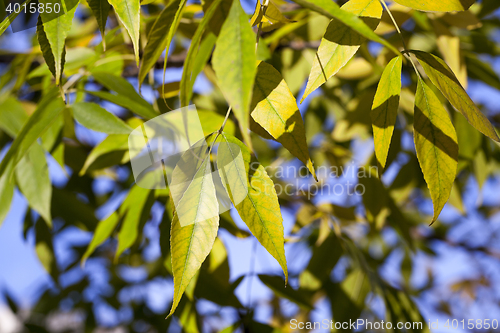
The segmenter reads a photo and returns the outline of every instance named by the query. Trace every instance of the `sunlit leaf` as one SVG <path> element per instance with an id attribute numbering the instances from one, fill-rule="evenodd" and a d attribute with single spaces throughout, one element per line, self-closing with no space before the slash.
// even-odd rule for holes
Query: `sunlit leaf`
<path id="1" fill-rule="evenodd" d="M 218 79 L 219 87 L 230 104 L 237 119 L 245 142 L 251 148 L 250 136 L 248 132 L 249 124 L 249 110 L 250 106 L 252 89 L 256 71 L 255 36 L 251 28 L 246 14 L 243 10 L 239 1 L 234 1 L 229 14 L 221 29 L 213 55 L 212 64 Z"/>
<path id="2" fill-rule="evenodd" d="M 287 149 L 307 166 L 313 176 L 316 177 L 314 168 L 310 159 L 306 140 L 304 123 L 294 97 L 280 73 L 271 65 L 265 62 L 261 62 L 258 66 L 252 97 L 251 110 L 251 118 Z"/>
<path id="3" fill-rule="evenodd" d="M 65 41 L 69 31 L 71 29 L 73 17 L 77 7 L 75 1 L 64 1 L 65 5 L 68 10 L 65 14 L 50 13 L 44 12 L 40 14 L 40 16 L 37 27 L 37 34 L 43 55 L 49 68 L 54 76 L 57 84 L 59 84 L 64 69 L 65 47 Z M 39 2 L 45 4 L 52 3 L 47 0 Z"/>
<path id="4" fill-rule="evenodd" d="M 50 208 L 52 191 L 52 186 L 49 176 L 49 172 L 44 150 L 39 144 L 33 144 L 26 155 L 19 162 L 15 170 L 16 178 L 16 182 L 21 192 L 27 200 L 31 208 L 32 208 L 38 212 L 49 226 L 52 226 L 52 220 Z"/>
<path id="5" fill-rule="evenodd" d="M 105 30 L 107 19 L 109 13 L 110 7 L 108 0 L 87 0 L 88 4 L 92 11 L 97 21 L 99 29 L 101 33 L 102 38 L 104 47 L 105 49 Z"/>
<path id="6" fill-rule="evenodd" d="M 203 68 L 209 58 L 216 40 L 216 36 L 213 33 L 205 34 L 205 40 L 201 41 L 202 37 L 218 8 L 222 0 L 214 0 L 206 12 L 193 37 L 184 63 L 184 67 L 181 80 L 181 89 L 180 94 L 181 106 L 187 106 L 192 96 L 192 89 L 196 78 Z"/>
<path id="7" fill-rule="evenodd" d="M 425 11 L 446 12 L 459 11 L 463 11 L 468 9 L 476 0 L 447 0 L 433 1 L 411 0 L 393 0 L 402 5 L 415 9 Z"/>
<path id="8" fill-rule="evenodd" d="M 456 77 L 445 62 L 439 58 L 431 54 L 419 51 L 412 51 L 418 59 L 432 83 L 437 87 L 454 107 L 463 114 L 470 124 L 478 130 L 495 141 L 500 142 L 500 139 L 490 122 L 474 103 L 460 84 Z"/>
<path id="9" fill-rule="evenodd" d="M 419 80 L 415 101 L 414 126 L 414 137 L 418 160 L 430 191 L 434 206 L 434 214 L 432 222 L 436 221 L 441 211 L 449 198 L 457 170 L 458 160 L 458 149 L 457 138 L 455 130 L 447 112 L 435 94 L 431 89 L 423 80 Z"/>
<path id="10" fill-rule="evenodd" d="M 334 19 L 330 23 L 322 39 L 315 58 L 301 102 L 311 93 L 323 84 L 343 67 L 347 64 L 350 59 L 355 55 L 361 45 L 366 39 L 354 29 L 346 25 L 341 21 Z M 382 15 L 382 6 L 378 0 L 349 0 L 341 9 L 343 12 L 352 14 L 360 17 L 372 31 L 376 28 Z"/>
<path id="11" fill-rule="evenodd" d="M 383 168 L 385 168 L 390 145 L 396 121 L 399 104 L 399 100 L 401 92 L 401 81 L 402 57 L 396 57 L 387 65 L 381 77 L 373 103 L 371 115 L 374 137 L 375 151 L 378 161 Z"/>
<path id="12" fill-rule="evenodd" d="M 167 5 L 161 12 L 156 19 L 148 35 L 147 42 L 142 58 L 139 74 L 139 84 L 141 84 L 148 73 L 166 49 L 166 55 L 168 55 L 171 41 L 174 33 L 179 23 L 179 19 L 185 4 L 186 0 L 174 0 Z"/>
<path id="13" fill-rule="evenodd" d="M 285 284 L 287 283 L 288 277 L 287 265 L 284 248 L 284 236 L 283 221 L 274 184 L 267 174 L 264 167 L 257 161 L 253 159 L 249 150 L 241 141 L 227 134 L 222 134 L 221 142 L 219 146 L 217 161 L 219 173 L 225 186 L 231 190 L 232 198 L 237 196 L 236 191 L 243 191 L 247 187 L 248 193 L 243 201 L 235 205 L 237 211 L 252 233 L 266 249 L 278 262 L 282 268 L 285 275 Z M 224 165 L 228 165 L 231 161 L 237 160 L 240 152 L 244 162 L 244 171 L 236 162 L 232 168 L 224 168 Z M 240 148 L 238 153 L 233 148 L 235 144 Z"/>

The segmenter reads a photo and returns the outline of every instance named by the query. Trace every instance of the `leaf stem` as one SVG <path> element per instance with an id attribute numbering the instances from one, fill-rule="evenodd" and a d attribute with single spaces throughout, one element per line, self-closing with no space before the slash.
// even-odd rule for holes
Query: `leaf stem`
<path id="1" fill-rule="evenodd" d="M 213 141 L 210 147 L 208 155 L 210 155 L 210 154 L 215 143 L 218 138 L 223 132 L 223 130 L 225 126 L 232 109 L 232 108 L 230 105 L 229 107 L 224 120 Z"/>
<path id="2" fill-rule="evenodd" d="M 396 29 L 397 32 L 401 39 L 403 45 L 404 51 L 400 52 L 407 57 L 412 65 L 418 77 L 421 78 L 421 76 L 416 66 L 416 65 L 411 57 L 410 53 L 408 49 L 401 30 L 400 29 L 392 13 L 384 0 L 379 0 L 387 12 Z"/>

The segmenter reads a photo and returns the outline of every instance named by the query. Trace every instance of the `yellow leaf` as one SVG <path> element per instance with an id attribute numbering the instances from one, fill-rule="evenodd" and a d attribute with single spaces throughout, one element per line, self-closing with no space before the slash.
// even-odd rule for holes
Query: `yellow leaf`
<path id="1" fill-rule="evenodd" d="M 217 161 L 219 173 L 226 189 L 230 189 L 230 198 L 237 197 L 237 192 L 244 191 L 247 187 L 248 194 L 241 202 L 235 205 L 237 211 L 252 233 L 264 247 L 278 262 L 282 268 L 285 275 L 285 284 L 287 283 L 288 277 L 287 265 L 284 248 L 284 234 L 283 221 L 277 195 L 272 181 L 267 174 L 264 167 L 257 161 L 253 159 L 249 150 L 243 143 L 234 137 L 223 133 L 221 136 L 221 143 L 219 146 Z M 244 168 L 235 163 L 233 168 L 223 168 L 228 162 L 237 160 L 240 152 L 244 163 Z M 235 145 L 239 147 L 239 152 L 232 149 Z"/>
<path id="2" fill-rule="evenodd" d="M 414 138 L 417 155 L 423 174 L 429 188 L 434 207 L 434 215 L 431 224 L 435 222 L 448 199 L 450 195 L 457 170 L 458 164 L 458 146 L 456 133 L 452 123 L 447 112 L 436 95 L 431 89 L 423 80 L 419 79 L 416 93 L 414 119 Z"/>
<path id="3" fill-rule="evenodd" d="M 265 62 L 261 62 L 258 66 L 257 73 L 254 86 L 251 110 L 251 118 L 264 129 L 276 140 L 307 166 L 312 175 L 316 178 L 315 171 L 310 159 L 306 140 L 304 123 L 294 97 L 280 73 L 271 65 Z"/>
<path id="4" fill-rule="evenodd" d="M 454 107 L 463 114 L 470 124 L 478 130 L 495 141 L 500 142 L 500 139 L 492 125 L 486 117 L 477 107 L 468 95 L 446 63 L 441 59 L 429 53 L 418 51 L 412 51 L 416 56 L 423 67 L 427 75 L 434 85 L 436 85 L 443 94 Z"/>
<path id="5" fill-rule="evenodd" d="M 432 23 L 437 36 L 436 41 L 439 50 L 443 56 L 445 61 L 450 67 L 454 74 L 455 72 L 458 80 L 466 90 L 468 85 L 467 76 L 467 70 L 462 52 L 460 46 L 460 38 L 452 33 L 447 27 L 437 20 L 433 20 Z"/>
<path id="6" fill-rule="evenodd" d="M 263 13 L 262 7 L 260 3 L 260 0 L 257 0 L 256 3 L 256 7 L 250 21 L 251 26 L 255 26 L 261 22 L 262 21 Z"/>
<path id="7" fill-rule="evenodd" d="M 394 128 L 396 122 L 400 96 L 401 92 L 401 83 L 402 57 L 400 56 L 395 58 L 388 64 L 383 73 L 376 92 L 372 108 L 371 114 L 376 157 L 382 168 L 385 168 Z"/>
<path id="8" fill-rule="evenodd" d="M 172 307 L 169 316 L 173 314 L 184 292 L 210 252 L 216 238 L 219 224 L 219 209 L 211 171 L 210 157 L 204 139 L 182 155 L 173 172 L 171 181 L 169 185 L 171 196 L 175 205 L 175 211 L 171 229 L 171 242 L 172 268 L 174 280 L 174 295 Z"/>
<path id="9" fill-rule="evenodd" d="M 464 11 L 468 9 L 476 0 L 393 0 L 402 5 L 415 9 L 423 11 L 448 12 L 459 11 Z"/>
<path id="10" fill-rule="evenodd" d="M 287 18 L 283 15 L 275 4 L 270 0 L 269 1 L 267 7 L 267 8 L 264 13 L 264 16 L 270 21 L 275 24 L 278 23 L 289 23 L 296 22 Z"/>
<path id="11" fill-rule="evenodd" d="M 317 53 L 310 73 L 305 92 L 302 98 L 301 102 L 311 93 L 327 81 L 331 77 L 337 73 L 356 53 L 361 45 L 367 39 L 339 21 L 334 19 L 330 23 L 323 37 Z M 383 12 L 382 7 L 379 0 L 350 0 L 340 9 L 359 16 L 373 30 L 377 27 Z"/>

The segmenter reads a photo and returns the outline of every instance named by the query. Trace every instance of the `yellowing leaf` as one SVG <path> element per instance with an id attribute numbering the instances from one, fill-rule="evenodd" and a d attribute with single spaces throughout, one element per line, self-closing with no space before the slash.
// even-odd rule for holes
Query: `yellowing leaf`
<path id="1" fill-rule="evenodd" d="M 110 5 L 107 0 L 87 0 L 88 4 L 92 11 L 97 21 L 99 29 L 101 33 L 103 44 L 105 50 L 105 28 L 110 8 Z"/>
<path id="2" fill-rule="evenodd" d="M 383 168 L 385 168 L 394 128 L 396 122 L 400 96 L 401 92 L 401 83 L 402 57 L 400 56 L 390 61 L 383 73 L 377 89 L 373 103 L 371 114 L 374 137 L 375 153 L 378 161 Z"/>
<path id="3" fill-rule="evenodd" d="M 95 250 L 98 246 L 105 242 L 111 235 L 117 225 L 119 221 L 119 215 L 117 212 L 113 212 L 113 213 L 103 220 L 99 222 L 99 223 L 94 233 L 93 237 L 84 254 L 81 260 L 82 266 L 84 266 L 86 261 Z"/>
<path id="4" fill-rule="evenodd" d="M 476 0 L 438 0 L 434 1 L 430 0 L 422 1 L 424 0 L 393 0 L 402 5 L 415 9 L 423 11 L 447 12 L 458 11 L 463 11 L 468 9 Z"/>
<path id="5" fill-rule="evenodd" d="M 439 58 L 431 54 L 419 51 L 412 51 L 418 59 L 432 83 L 437 87 L 454 107 L 463 114 L 470 124 L 478 130 L 495 141 L 500 142 L 500 139 L 492 125 L 486 117 L 477 107 L 460 84 L 456 77 L 445 62 Z"/>
<path id="6" fill-rule="evenodd" d="M 328 0 L 293 0 L 293 2 L 317 12 L 331 19 L 336 19 L 354 30 L 361 35 L 371 40 L 382 44 L 398 55 L 401 55 L 397 48 L 387 41 L 374 33 L 373 29 L 370 27 L 361 19 L 356 15 L 345 10 L 340 9 L 334 1 Z"/>
<path id="7" fill-rule="evenodd" d="M 172 199 L 175 205 L 175 211 L 171 231 L 172 268 L 174 279 L 174 295 L 172 307 L 169 316 L 173 314 L 184 292 L 192 279 L 196 274 L 213 246 L 217 234 L 219 222 L 219 209 L 211 171 L 210 156 L 203 141 L 184 153 L 172 173 L 172 179 L 169 185 Z"/>
<path id="8" fill-rule="evenodd" d="M 16 182 L 21 192 L 27 200 L 30 206 L 40 214 L 47 224 L 48 226 L 52 226 L 51 208 L 52 186 L 49 176 L 49 172 L 44 150 L 38 143 L 35 143 L 29 150 L 26 156 L 20 161 L 15 170 L 16 178 Z"/>
<path id="9" fill-rule="evenodd" d="M 425 179 L 429 188 L 434 207 L 434 215 L 431 223 L 436 221 L 441 211 L 449 198 L 457 170 L 458 162 L 458 146 L 456 133 L 452 123 L 447 112 L 436 95 L 431 89 L 423 80 L 419 79 L 415 100 L 414 125 L 414 137 L 417 156 Z"/>
<path id="10" fill-rule="evenodd" d="M 275 24 L 280 23 L 289 23 L 296 22 L 287 18 L 283 15 L 275 4 L 270 0 L 269 1 L 267 7 L 267 8 L 264 13 L 264 16 L 271 22 Z"/>
<path id="11" fill-rule="evenodd" d="M 256 72 L 255 36 L 251 28 L 246 14 L 243 10 L 239 1 L 235 0 L 232 5 L 228 16 L 221 29 L 214 52 L 212 61 L 213 67 L 217 76 L 219 87 L 233 109 L 234 114 L 238 120 L 241 131 L 246 144 L 251 148 L 251 140 L 248 132 L 249 124 L 249 112 L 252 89 Z"/>
<path id="12" fill-rule="evenodd" d="M 361 45 L 366 39 L 353 29 L 334 19 L 330 23 L 322 39 L 315 58 L 303 97 L 301 102 L 311 93 L 323 84 L 343 67 L 347 64 L 350 59 L 355 55 Z M 342 10 L 361 17 L 372 30 L 376 28 L 382 15 L 382 7 L 379 0 L 351 0 L 341 7 Z"/>
<path id="13" fill-rule="evenodd" d="M 133 46 L 135 55 L 136 64 L 139 65 L 139 38 L 140 34 L 139 30 L 140 28 L 140 0 L 109 0 L 109 2 L 113 7 L 119 19 L 127 31 L 132 41 Z"/>
<path id="14" fill-rule="evenodd" d="M 261 126 L 276 140 L 307 166 L 311 173 L 316 178 L 314 167 L 310 159 L 305 134 L 305 127 L 294 97 L 280 73 L 271 65 L 265 62 L 261 62 L 258 66 L 254 85 L 251 109 L 251 116 L 255 122 Z"/>
<path id="15" fill-rule="evenodd" d="M 174 34 L 180 21 L 179 17 L 180 17 L 185 4 L 185 0 L 174 0 L 167 5 L 161 12 L 156 19 L 148 35 L 147 43 L 145 47 L 139 72 L 139 84 L 141 84 L 148 73 L 166 49 L 166 54 L 168 55 L 169 48 Z"/>
<path id="16" fill-rule="evenodd" d="M 40 14 L 39 20 L 37 26 L 37 37 L 45 60 L 48 66 L 55 78 L 57 86 L 59 84 L 64 69 L 65 47 L 65 41 L 72 24 L 73 17 L 77 7 L 75 1 L 63 1 L 63 6 L 64 4 L 69 11 L 64 14 L 60 15 L 56 13 L 49 13 L 45 12 Z M 49 1 L 45 0 L 40 2 L 46 5 L 53 3 Z"/>
<path id="17" fill-rule="evenodd" d="M 248 194 L 243 201 L 235 205 L 237 211 L 252 233 L 266 249 L 278 262 L 282 268 L 285 275 L 285 284 L 287 283 L 288 277 L 287 265 L 284 248 L 284 237 L 283 220 L 274 184 L 267 174 L 264 167 L 257 161 L 253 159 L 249 150 L 243 143 L 234 137 L 223 133 L 222 135 L 222 142 L 219 146 L 217 161 L 219 173 L 225 187 L 230 189 L 233 193 L 235 188 L 240 191 L 246 187 L 248 190 Z M 227 160 L 232 161 L 237 160 L 238 153 L 242 154 L 245 169 L 244 170 L 236 164 L 236 167 L 226 172 L 223 166 L 227 164 Z M 239 152 L 236 152 L 232 149 L 235 144 L 239 147 Z M 230 195 L 231 198 L 237 196 L 235 195 Z"/>
<path id="18" fill-rule="evenodd" d="M 205 12 L 204 16 L 193 37 L 184 63 L 184 67 L 180 84 L 180 96 L 181 106 L 187 106 L 192 96 L 192 89 L 197 76 L 201 71 L 208 60 L 216 40 L 216 36 L 212 33 L 206 34 L 205 39 L 201 42 L 202 37 L 207 27 L 220 6 L 222 0 L 215 0 Z"/>

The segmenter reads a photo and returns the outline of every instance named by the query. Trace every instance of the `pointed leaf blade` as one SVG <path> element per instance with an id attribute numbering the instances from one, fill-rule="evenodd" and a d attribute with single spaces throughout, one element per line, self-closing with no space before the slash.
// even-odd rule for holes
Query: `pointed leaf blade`
<path id="1" fill-rule="evenodd" d="M 139 65 L 139 41 L 140 31 L 139 33 L 140 25 L 140 0 L 109 0 L 109 2 L 113 7 L 119 19 L 125 27 L 132 41 L 133 46 L 135 55 L 136 64 Z"/>
<path id="2" fill-rule="evenodd" d="M 303 96 L 301 102 L 311 93 L 318 88 L 345 66 L 348 62 L 356 53 L 360 47 L 365 41 L 365 37 L 352 28 L 339 21 L 334 19 L 330 23 L 322 39 L 314 60 L 305 91 Z M 383 10 L 379 0 L 351 0 L 341 7 L 342 12 L 353 14 L 360 17 L 360 20 L 364 20 L 372 31 L 378 26 Z"/>
<path id="3" fill-rule="evenodd" d="M 305 133 L 305 127 L 294 97 L 280 73 L 271 65 L 265 62 L 261 62 L 258 66 L 253 92 L 251 118 L 264 129 L 275 139 L 301 161 L 306 164 L 312 175 L 316 178 L 314 168 L 310 159 Z"/>
<path id="4" fill-rule="evenodd" d="M 447 112 L 435 94 L 431 89 L 423 80 L 419 79 L 415 100 L 414 125 L 414 138 L 417 155 L 423 174 L 428 186 L 434 206 L 434 215 L 431 223 L 436 221 L 440 213 L 447 201 L 450 195 L 454 180 L 456 176 L 458 163 L 458 146 L 456 133 L 452 123 Z"/>

